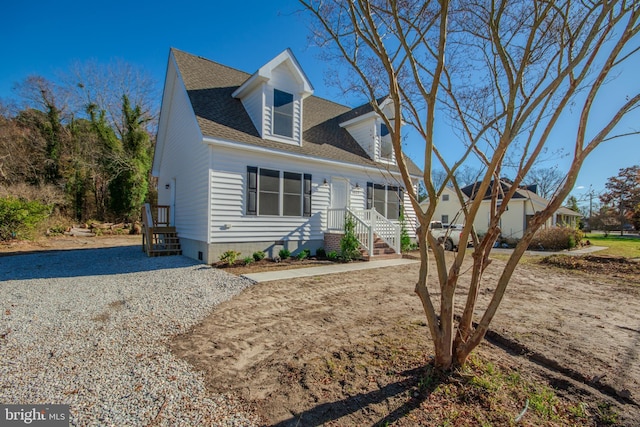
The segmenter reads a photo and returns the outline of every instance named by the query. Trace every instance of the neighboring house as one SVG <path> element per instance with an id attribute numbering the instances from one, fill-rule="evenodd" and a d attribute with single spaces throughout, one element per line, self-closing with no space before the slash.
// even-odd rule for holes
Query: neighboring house
<path id="1" fill-rule="evenodd" d="M 463 224 L 465 220 L 464 214 L 461 208 L 461 204 L 457 194 L 456 193 L 453 188 L 446 186 L 439 197 L 439 201 L 434 212 L 432 219 L 434 221 L 439 221 L 445 224 Z M 427 199 L 420 204 L 424 212 L 426 210 L 429 203 Z M 465 196 L 464 200 L 465 204 L 468 199 Z"/>
<path id="2" fill-rule="evenodd" d="M 171 221 L 177 230 L 184 255 L 210 263 L 218 260 L 225 251 L 236 250 L 246 257 L 259 250 L 273 257 L 284 247 L 294 254 L 303 249 L 315 250 L 322 247 L 334 247 L 343 227 L 346 208 L 350 209 L 356 218 L 358 236 L 365 250 L 373 249 L 373 234 L 384 239 L 389 246 L 399 252 L 399 212 L 404 207 L 408 224 L 415 224 L 415 215 L 402 184 L 387 130 L 369 104 L 355 109 L 313 96 L 313 87 L 290 50 L 286 50 L 251 75 L 200 57 L 172 49 L 169 55 L 152 174 L 158 178 L 158 205 L 170 205 Z M 421 172 L 409 159 L 410 173 L 416 186 Z M 387 102 L 381 99 L 380 104 L 383 108 Z"/>
<path id="3" fill-rule="evenodd" d="M 518 188 L 508 204 L 507 209 L 502 216 L 499 224 L 503 238 L 513 238 L 518 239 L 522 237 L 530 219 L 538 212 L 544 210 L 550 202 L 535 193 L 535 186 L 526 188 Z M 449 219 L 449 222 L 464 223 L 465 219 L 460 202 L 454 191 L 448 187 L 442 194 L 433 219 L 440 220 L 445 223 L 444 219 Z M 563 225 L 576 227 L 581 214 L 561 206 L 544 224 L 542 228 Z M 492 184 L 484 195 L 483 200 L 477 213 L 474 223 L 475 230 L 479 233 L 486 233 L 489 224 Z M 461 188 L 466 204 L 478 196 L 476 189 L 480 186 L 480 182 Z M 498 193 L 498 204 L 502 203 L 502 194 L 506 193 L 511 187 L 509 180 L 500 180 L 501 188 Z M 448 201 L 443 200 L 449 194 Z M 423 202 L 424 207 L 429 202 Z"/>

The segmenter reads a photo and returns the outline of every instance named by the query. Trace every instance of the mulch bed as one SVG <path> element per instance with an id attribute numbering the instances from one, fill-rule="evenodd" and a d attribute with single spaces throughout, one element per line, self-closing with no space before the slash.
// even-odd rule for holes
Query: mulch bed
<path id="1" fill-rule="evenodd" d="M 579 270 L 587 273 L 608 274 L 614 277 L 627 276 L 635 282 L 640 282 L 640 261 L 622 257 L 589 255 L 579 256 L 553 255 L 542 258 L 541 263 L 565 269 L 574 270 Z"/>
<path id="2" fill-rule="evenodd" d="M 325 259 L 320 259 L 314 257 L 301 260 L 295 258 L 291 258 L 275 262 L 274 260 L 265 258 L 259 261 L 255 261 L 247 264 L 242 260 L 239 260 L 231 264 L 222 261 L 212 264 L 213 267 L 223 269 L 233 274 L 238 275 L 277 270 L 285 270 L 289 269 L 313 267 L 332 264 L 335 262 Z"/>

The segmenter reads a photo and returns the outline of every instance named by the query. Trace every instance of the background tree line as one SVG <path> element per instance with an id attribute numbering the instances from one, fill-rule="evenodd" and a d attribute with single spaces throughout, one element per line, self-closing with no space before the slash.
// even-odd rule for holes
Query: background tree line
<path id="1" fill-rule="evenodd" d="M 150 179 L 150 172 L 158 112 L 156 86 L 152 79 L 136 68 L 123 62 L 115 62 L 105 65 L 91 62 L 75 65 L 54 81 L 40 76 L 30 76 L 14 86 L 16 99 L 0 101 L 0 196 L 21 198 L 26 201 L 37 201 L 54 207 L 61 215 L 80 221 L 92 219 L 104 221 L 133 221 L 138 219 L 140 207 L 144 202 L 155 197 L 154 186 Z"/>

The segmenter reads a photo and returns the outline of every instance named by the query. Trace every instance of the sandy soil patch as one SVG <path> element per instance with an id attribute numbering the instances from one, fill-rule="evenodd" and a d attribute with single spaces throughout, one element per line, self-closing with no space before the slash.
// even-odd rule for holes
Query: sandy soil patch
<path id="1" fill-rule="evenodd" d="M 417 408 L 428 414 L 428 401 L 409 401 L 420 377 L 419 372 L 428 364 L 431 348 L 420 302 L 413 292 L 418 266 L 413 265 L 258 284 L 217 307 L 203 323 L 173 341 L 173 351 L 204 372 L 209 390 L 216 392 L 235 392 L 253 406 L 269 425 L 371 425 L 379 422 L 403 425 L 428 422 L 421 418 L 410 418 Z M 640 399 L 640 362 L 637 348 L 640 340 L 640 289 L 637 284 L 596 275 L 582 275 L 536 265 L 522 265 L 518 269 L 493 325 L 493 330 L 512 344 L 522 356 L 488 344 L 480 350 L 486 357 L 523 374 L 546 379 L 569 399 L 584 401 L 609 399 L 617 408 L 627 426 L 640 423 L 637 403 Z M 479 308 L 488 301 L 492 284 L 497 279 L 501 262 L 496 260 L 486 273 L 486 283 Z M 550 370 L 529 359 L 527 355 L 542 355 Z M 390 340 L 397 354 L 387 354 Z"/>
<path id="2" fill-rule="evenodd" d="M 89 249 L 125 246 L 138 245 L 142 248 L 142 235 L 104 235 L 106 236 L 86 237 L 58 236 L 53 237 L 41 238 L 34 240 L 17 240 L 6 242 L 0 242 L 0 256 L 5 256 L 38 252 L 52 250 L 66 250 Z"/>

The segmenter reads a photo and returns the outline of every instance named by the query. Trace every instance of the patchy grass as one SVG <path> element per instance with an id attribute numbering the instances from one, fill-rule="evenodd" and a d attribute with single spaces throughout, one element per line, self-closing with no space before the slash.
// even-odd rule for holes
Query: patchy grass
<path id="1" fill-rule="evenodd" d="M 485 345 L 471 356 L 464 367 L 445 373 L 435 369 L 424 348 L 415 344 L 422 340 L 425 326 L 418 324 L 397 324 L 392 333 L 374 333 L 373 343 L 361 342 L 353 347 L 327 353 L 306 365 L 301 376 L 306 388 L 317 389 L 317 394 L 344 405 L 362 405 L 345 411 L 365 411 L 370 417 L 366 417 L 366 424 L 380 426 L 409 426 L 418 425 L 451 426 L 563 426 L 567 425 L 578 426 L 606 425 L 618 416 L 615 408 L 605 402 L 576 402 L 563 397 L 547 382 L 538 377 L 533 377 L 498 356 L 495 348 Z M 383 395 L 385 402 L 371 402 L 367 397 Z M 339 420 L 341 422 L 364 422 L 357 417 Z M 311 416 L 308 412 L 303 418 Z"/>
<path id="2" fill-rule="evenodd" d="M 604 255 L 628 258 L 640 258 L 640 239 L 636 236 L 628 236 L 610 235 L 606 237 L 602 234 L 590 234 L 585 236 L 583 242 L 589 240 L 592 245 L 599 246 L 606 246 L 608 249 L 598 252 L 598 255 Z"/>

